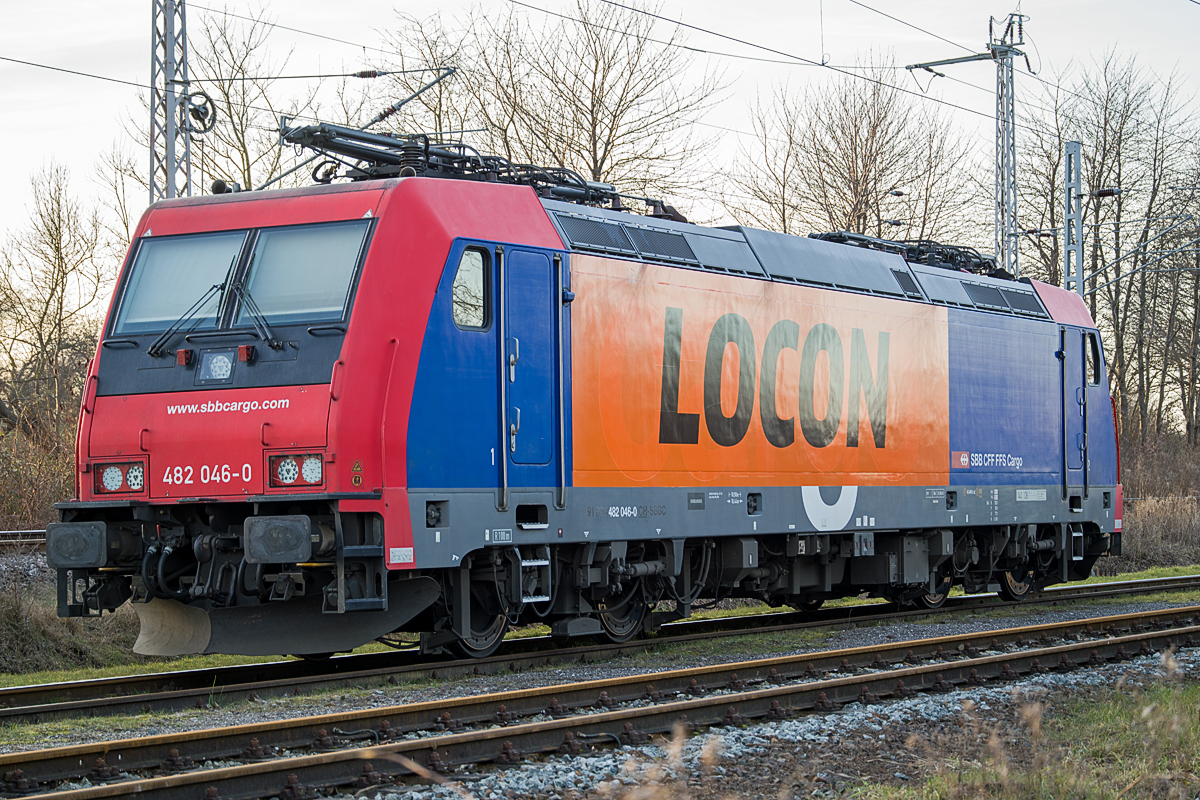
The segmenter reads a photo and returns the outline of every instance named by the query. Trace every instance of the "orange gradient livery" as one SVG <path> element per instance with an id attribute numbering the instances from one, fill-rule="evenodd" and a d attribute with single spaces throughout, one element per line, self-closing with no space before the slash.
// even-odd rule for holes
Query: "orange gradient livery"
<path id="1" fill-rule="evenodd" d="M 572 338 L 574 359 L 573 417 L 592 423 L 575 427 L 575 486 L 798 485 L 938 485 L 948 481 L 948 365 L 945 308 L 765 281 L 757 281 L 589 256 L 574 257 L 573 286 L 579 298 L 574 309 Z"/>

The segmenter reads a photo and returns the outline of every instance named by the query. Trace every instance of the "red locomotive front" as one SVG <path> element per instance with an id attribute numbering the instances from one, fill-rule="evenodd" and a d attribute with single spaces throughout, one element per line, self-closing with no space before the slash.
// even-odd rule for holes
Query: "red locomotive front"
<path id="1" fill-rule="evenodd" d="M 155 655 L 194 652 L 321 653 L 351 648 L 399 627 L 434 601 L 440 590 L 428 577 L 388 581 L 389 569 L 411 571 L 416 565 L 406 490 L 406 433 L 417 364 L 429 311 L 452 240 L 463 234 L 493 237 L 526 223 L 530 210 L 545 223 L 539 235 L 554 247 L 559 242 L 532 192 L 443 181 L 392 181 L 169 201 L 150 207 L 139 224 L 88 377 L 77 441 L 77 498 L 60 506 L 64 522 L 51 526 L 49 556 L 61 573 L 60 614 L 88 616 L 133 600 L 143 623 L 137 650 Z M 488 212 L 464 217 L 457 209 L 483 203 Z"/>

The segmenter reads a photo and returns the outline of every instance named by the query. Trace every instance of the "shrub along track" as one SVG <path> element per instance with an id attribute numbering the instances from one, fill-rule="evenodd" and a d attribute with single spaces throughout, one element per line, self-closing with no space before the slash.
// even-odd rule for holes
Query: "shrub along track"
<path id="1" fill-rule="evenodd" d="M 582 753 L 601 743 L 642 744 L 683 724 L 690 730 L 715 725 L 737 725 L 833 710 L 852 700 L 869 704 L 922 691 L 943 692 L 962 686 L 1009 680 L 1048 670 L 1070 671 L 1172 648 L 1200 646 L 1200 605 L 1186 608 L 1138 613 L 805 654 L 289 720 L 4 755 L 0 759 L 6 792 L 57 800 L 92 800 L 132 793 L 156 800 L 195 800 L 206 795 L 231 800 L 271 796 L 310 797 L 315 787 L 379 787 L 414 774 L 441 783 L 443 773 L 458 765 L 492 762 L 511 765 L 540 753 Z M 54 792 L 61 782 L 86 778 L 93 786 Z"/>
<path id="2" fill-rule="evenodd" d="M 394 684 L 404 681 L 514 672 L 547 665 L 596 662 L 659 647 L 754 633 L 774 633 L 812 628 L 835 629 L 888 620 L 962 611 L 1017 607 L 990 594 L 950 598 L 941 609 L 898 609 L 890 603 L 876 603 L 806 612 L 771 613 L 703 620 L 688 620 L 663 625 L 655 636 L 623 643 L 562 647 L 548 636 L 508 641 L 502 653 L 485 659 L 441 660 L 420 654 L 416 649 L 346 656 L 322 662 L 288 661 L 7 688 L 0 689 L 0 724 L 43 721 L 56 718 L 171 711 L 291 694 Z M 1081 601 L 1200 587 L 1200 575 L 1056 587 L 1033 596 L 1022 605 Z"/>

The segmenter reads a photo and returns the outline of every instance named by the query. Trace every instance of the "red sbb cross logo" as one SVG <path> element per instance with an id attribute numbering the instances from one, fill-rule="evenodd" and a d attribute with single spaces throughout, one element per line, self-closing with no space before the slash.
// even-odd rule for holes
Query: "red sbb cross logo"
<path id="1" fill-rule="evenodd" d="M 964 469 L 969 468 L 970 464 L 970 451 L 952 451 L 951 464 L 953 468 Z"/>

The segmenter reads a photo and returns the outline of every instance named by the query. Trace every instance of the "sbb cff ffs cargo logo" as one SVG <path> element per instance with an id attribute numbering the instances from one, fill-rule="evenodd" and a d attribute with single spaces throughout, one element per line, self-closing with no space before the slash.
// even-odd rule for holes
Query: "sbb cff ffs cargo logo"
<path id="1" fill-rule="evenodd" d="M 945 483 L 948 470 L 948 371 L 945 309 L 871 297 L 586 256 L 572 256 L 572 288 L 581 300 L 572 305 L 573 419 L 599 421 L 599 425 L 575 425 L 575 482 L 579 486 L 796 485 L 914 485 Z"/>

